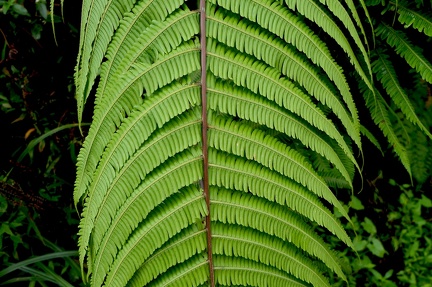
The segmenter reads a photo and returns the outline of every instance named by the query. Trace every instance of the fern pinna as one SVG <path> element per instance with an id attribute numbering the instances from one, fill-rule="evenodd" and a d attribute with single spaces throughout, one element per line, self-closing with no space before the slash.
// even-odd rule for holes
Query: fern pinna
<path id="1" fill-rule="evenodd" d="M 374 65 L 369 62 L 369 44 L 365 35 L 371 26 L 362 27 L 361 16 L 369 17 L 364 1 L 286 0 L 210 0 L 206 1 L 158 0 L 85 0 L 83 4 L 80 48 L 75 77 L 80 122 L 86 100 L 94 92 L 95 100 L 92 123 L 79 155 L 74 200 L 82 215 L 79 233 L 79 251 L 84 280 L 95 286 L 330 286 L 328 278 L 332 272 L 346 281 L 347 267 L 315 230 L 316 225 L 323 227 L 351 248 L 353 244 L 338 219 L 330 210 L 335 207 L 348 221 L 348 215 L 332 191 L 332 187 L 351 187 L 355 171 L 360 169 L 356 156 L 361 153 L 360 124 L 355 100 L 347 76 L 352 70 L 361 80 L 366 94 L 376 100 L 373 78 Z"/>

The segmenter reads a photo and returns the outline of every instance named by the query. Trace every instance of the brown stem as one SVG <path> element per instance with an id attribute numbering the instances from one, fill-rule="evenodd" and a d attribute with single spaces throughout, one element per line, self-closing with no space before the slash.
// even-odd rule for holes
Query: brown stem
<path id="1" fill-rule="evenodd" d="M 205 219 L 207 231 L 207 248 L 209 265 L 210 287 L 215 287 L 214 276 L 214 271 L 212 255 L 212 240 L 211 229 L 210 206 L 209 180 L 208 171 L 208 153 L 207 132 L 208 128 L 207 115 L 207 102 L 206 69 L 206 21 L 205 0 L 200 0 L 200 24 L 201 46 L 201 83 L 202 105 L 202 141 L 203 163 L 203 190 L 208 212 L 208 214 Z"/>

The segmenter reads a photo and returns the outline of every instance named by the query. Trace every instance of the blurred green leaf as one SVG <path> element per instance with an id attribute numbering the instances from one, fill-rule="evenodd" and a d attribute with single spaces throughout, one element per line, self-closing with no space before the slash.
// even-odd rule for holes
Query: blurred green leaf
<path id="1" fill-rule="evenodd" d="M 362 240 L 361 237 L 357 236 L 356 236 L 353 241 L 353 243 L 355 251 L 359 252 L 365 249 L 368 243 L 366 240 Z"/>
<path id="2" fill-rule="evenodd" d="M 365 217 L 363 223 L 362 221 L 361 225 L 364 229 L 367 232 L 371 235 L 373 235 L 377 233 L 377 230 L 373 222 L 367 217 Z"/>
<path id="3" fill-rule="evenodd" d="M 357 197 L 353 196 L 352 197 L 350 204 L 350 207 L 356 210 L 363 210 L 364 208 L 363 204 L 361 202 Z"/>
<path id="4" fill-rule="evenodd" d="M 383 257 L 386 252 L 383 245 L 379 239 L 375 238 L 371 238 L 371 243 L 368 244 L 367 247 L 373 254 L 381 258 Z"/>
<path id="5" fill-rule="evenodd" d="M 48 13 L 48 11 L 47 6 L 45 1 L 37 0 L 36 1 L 36 9 L 39 13 L 44 19 L 47 19 Z"/>
<path id="6" fill-rule="evenodd" d="M 29 12 L 28 11 L 24 6 L 17 3 L 14 3 L 12 6 L 12 11 L 13 11 L 18 14 L 24 16 L 30 16 Z"/>

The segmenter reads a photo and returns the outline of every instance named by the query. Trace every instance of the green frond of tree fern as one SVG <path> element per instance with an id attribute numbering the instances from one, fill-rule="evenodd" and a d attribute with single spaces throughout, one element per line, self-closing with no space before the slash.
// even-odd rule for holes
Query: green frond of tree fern
<path id="1" fill-rule="evenodd" d="M 390 3 L 392 6 L 392 10 L 396 10 L 399 15 L 398 20 L 400 23 L 404 24 L 405 28 L 411 27 L 411 26 L 427 36 L 432 37 L 432 12 L 427 13 L 421 12 L 409 7 L 408 2 L 400 0 L 396 2 L 391 1 Z"/>
<path id="2" fill-rule="evenodd" d="M 195 255 L 203 252 L 207 246 L 206 237 L 206 230 L 201 228 L 199 225 L 191 225 L 172 238 L 161 247 L 150 257 L 146 261 L 137 271 L 128 283 L 128 286 L 145 286 L 160 275 L 166 272 L 170 268 L 183 262 Z"/>
<path id="3" fill-rule="evenodd" d="M 234 51 L 225 49 L 221 44 L 214 44 L 209 40 L 208 53 L 208 63 L 210 70 L 218 77 L 225 79 L 232 79 L 234 83 L 240 86 L 244 86 L 255 93 L 259 93 L 263 96 L 276 103 L 280 106 L 298 115 L 307 121 L 311 125 L 316 127 L 327 134 L 337 142 L 351 160 L 357 165 L 356 161 L 351 151 L 337 129 L 334 125 L 311 100 L 310 98 L 299 89 L 288 79 L 280 78 L 278 72 L 272 68 L 241 54 L 234 53 Z"/>
<path id="4" fill-rule="evenodd" d="M 202 192 L 197 186 L 192 186 L 183 191 L 175 194 L 166 201 L 164 205 L 161 205 L 150 214 L 146 220 L 141 223 L 138 227 L 133 229 L 133 233 L 127 241 L 118 252 L 109 269 L 104 270 L 100 273 L 95 273 L 92 278 L 97 281 L 92 284 L 99 286 L 106 275 L 105 285 L 111 286 L 109 284 L 123 286 L 128 282 L 135 272 L 147 258 L 172 237 L 183 229 L 195 223 L 197 219 L 204 217 L 207 213 Z M 126 232 L 132 228 L 128 225 L 118 226 Z M 204 270 L 208 273 L 208 267 Z"/>
<path id="5" fill-rule="evenodd" d="M 413 107 L 404 105 L 410 101 L 399 85 L 393 69 L 386 58 L 378 59 L 371 65 L 362 15 L 371 20 L 364 0 L 352 1 L 207 0 L 201 2 L 198 10 L 194 1 L 129 0 L 123 4 L 120 0 L 84 0 L 82 34 L 75 76 L 79 113 L 91 91 L 96 93 L 93 122 L 78 158 L 74 198 L 82 213 L 79 229 L 79 259 L 90 286 L 331 286 L 325 274 L 333 273 L 347 282 L 347 266 L 313 227 L 317 227 L 352 248 L 353 243 L 337 217 L 331 210 L 337 209 L 349 221 L 348 215 L 330 187 L 353 189 L 353 178 L 359 167 L 354 152 L 361 152 L 361 133 L 377 143 L 373 136 L 362 129 L 354 96 L 358 90 L 350 86 L 355 74 L 360 78 L 360 89 L 375 122 L 381 129 L 408 170 L 412 167 L 409 149 L 399 137 L 399 126 L 393 122 L 393 112 L 373 85 L 371 68 L 386 91 L 412 122 L 418 121 Z M 427 79 L 427 69 L 419 67 L 421 53 L 414 49 L 408 53 L 396 47 L 405 46 L 393 38 L 388 41 L 409 62 L 417 63 L 419 73 Z M 381 25 L 376 31 L 383 37 Z M 365 10 L 359 15 L 356 6 Z M 335 55 L 334 51 L 342 51 L 342 56 Z"/>
<path id="6" fill-rule="evenodd" d="M 348 182 L 352 182 L 352 177 L 349 171 L 351 165 L 343 161 L 344 152 L 340 155 L 331 144 L 332 140 L 331 138 L 315 129 L 306 122 L 292 114 L 275 103 L 267 100 L 254 94 L 247 90 L 242 89 L 229 84 L 223 84 L 217 81 L 216 82 L 210 81 L 208 94 L 209 98 L 208 104 L 211 109 L 225 113 L 263 125 L 292 137 L 298 139 L 307 147 L 322 155 L 335 165 Z M 230 101 L 231 105 L 227 105 Z"/>
<path id="7" fill-rule="evenodd" d="M 291 243 L 311 256 L 315 257 L 325 263 L 328 268 L 335 272 L 346 281 L 346 277 L 342 269 L 340 260 L 334 252 L 328 248 L 320 236 L 315 233 L 305 222 L 300 215 L 280 206 L 276 206 L 265 200 L 244 193 L 218 188 L 213 188 L 211 195 L 211 214 L 214 219 L 223 223 L 234 224 L 252 228 L 276 237 Z"/>
<path id="8" fill-rule="evenodd" d="M 214 6 L 208 6 L 210 16 L 207 31 L 210 36 L 227 45 L 262 60 L 267 64 L 278 69 L 282 74 L 299 83 L 312 95 L 324 104 L 330 107 L 333 112 L 337 115 L 358 147 L 361 148 L 360 138 L 357 132 L 358 120 L 357 112 L 351 94 L 344 93 L 344 98 L 351 114 L 350 116 L 340 101 L 340 97 L 335 90 L 329 80 L 321 74 L 319 69 L 315 66 L 301 53 L 291 46 L 262 28 L 246 19 L 241 19 L 233 14 L 226 11 L 222 13 L 221 8 L 214 12 Z"/>
<path id="9" fill-rule="evenodd" d="M 209 170 L 210 172 L 210 183 L 216 186 L 229 188 L 250 193 L 285 206 L 311 219 L 327 229 L 334 234 L 349 246 L 353 245 L 346 234 L 338 221 L 318 199 L 318 197 L 300 185 L 290 180 L 285 179 L 278 174 L 251 161 L 246 161 L 241 158 L 229 157 L 222 153 L 213 152 Z M 222 162 L 225 157 L 227 162 Z M 262 191 L 267 186 L 268 190 Z M 343 209 L 341 213 L 345 214 Z"/>
<path id="10" fill-rule="evenodd" d="M 309 19 L 320 27 L 335 40 L 348 56 L 351 62 L 363 80 L 372 87 L 372 72 L 368 54 L 361 40 L 353 22 L 347 11 L 339 1 L 333 1 L 321 0 L 320 2 L 326 5 L 325 8 L 314 1 L 308 0 L 285 0 L 286 5 L 291 9 L 295 10 Z M 367 73 L 365 72 L 347 38 L 337 24 L 331 17 L 332 12 L 343 24 L 345 28 L 347 28 L 357 47 L 362 52 L 363 60 L 367 67 Z"/>
<path id="11" fill-rule="evenodd" d="M 212 231 L 212 235 L 214 242 L 214 250 L 215 254 L 222 255 L 229 257 L 240 257 L 274 267 L 280 270 L 283 270 L 297 278 L 306 282 L 313 284 L 313 286 L 330 286 L 327 279 L 322 275 L 320 270 L 313 264 L 311 259 L 307 258 L 292 245 L 280 239 L 258 231 L 254 229 L 242 227 L 237 225 L 223 224 L 215 221 Z"/>
<path id="12" fill-rule="evenodd" d="M 432 84 L 432 64 L 422 55 L 422 51 L 417 47 L 412 44 L 404 32 L 395 29 L 384 23 L 380 23 L 376 29 L 376 34 L 382 39 L 387 42 L 390 46 L 394 48 L 397 54 L 404 58 L 409 65 L 413 68 L 421 75 L 423 79 Z"/>
<path id="13" fill-rule="evenodd" d="M 373 70 L 376 77 L 381 83 L 389 96 L 402 111 L 408 119 L 414 124 L 420 127 L 422 131 L 432 138 L 432 136 L 429 131 L 427 127 L 421 122 L 416 113 L 412 104 L 409 99 L 407 94 L 401 86 L 398 80 L 395 69 L 389 59 L 388 55 L 381 51 L 377 50 L 376 53 L 376 58 L 372 65 L 373 65 Z"/>
<path id="14" fill-rule="evenodd" d="M 376 138 L 366 127 L 362 126 L 361 127 L 361 131 L 362 135 L 368 139 L 381 153 L 384 157 L 384 153 L 379 142 Z"/>
<path id="15" fill-rule="evenodd" d="M 347 5 L 356 24 L 360 29 L 360 31 L 363 36 L 366 47 L 369 53 L 371 50 L 375 45 L 375 37 L 373 33 L 374 28 L 373 27 L 372 20 L 369 14 L 369 12 L 364 1 L 365 0 L 359 0 L 360 6 L 361 6 L 366 18 L 366 25 L 368 24 L 370 29 L 370 33 L 372 36 L 373 41 L 374 45 L 371 47 L 368 42 L 367 38 L 367 34 L 363 26 L 363 24 L 357 10 L 358 9 L 353 0 L 345 0 L 346 5 Z"/>
<path id="16" fill-rule="evenodd" d="M 240 258 L 228 258 L 224 256 L 215 256 L 215 270 L 218 271 L 215 278 L 217 283 L 221 286 L 285 286 L 294 287 L 305 286 L 305 282 L 297 279 L 275 268 L 270 267 L 266 265 L 260 264 L 253 261 L 247 260 Z"/>
<path id="17" fill-rule="evenodd" d="M 135 61 L 142 62 L 146 58 L 151 58 L 145 60 L 154 62 L 162 56 L 167 54 L 178 47 L 181 43 L 190 39 L 197 34 L 199 29 L 197 12 L 193 12 L 182 9 L 177 9 L 166 18 L 163 18 L 168 15 L 163 14 L 156 20 L 150 21 L 151 13 L 152 10 L 148 10 L 148 6 L 137 6 L 140 8 L 135 8 L 133 14 L 127 14 L 125 18 L 121 21 L 118 31 L 114 36 L 111 44 L 108 48 L 106 54 L 107 61 L 101 66 L 101 79 L 96 96 L 98 100 L 105 92 L 108 83 L 115 80 L 122 73 L 130 68 Z"/>
<path id="18" fill-rule="evenodd" d="M 375 96 L 369 91 L 364 88 L 366 87 L 360 87 L 367 106 L 370 111 L 372 118 L 376 125 L 380 128 L 384 135 L 392 146 L 392 148 L 399 158 L 411 177 L 412 177 L 412 172 L 410 166 L 411 166 L 408 154 L 405 146 L 401 143 L 399 138 L 396 134 L 392 122 L 391 123 L 389 112 L 390 114 L 389 108 L 385 101 L 376 89 Z"/>
<path id="19" fill-rule="evenodd" d="M 77 173 L 77 182 L 81 184 L 75 189 L 74 198 L 76 204 L 85 193 L 91 176 L 104 149 L 109 140 L 108 134 L 114 132 L 124 117 L 131 112 L 132 108 L 142 102 L 144 87 L 145 84 L 146 88 L 146 95 L 150 94 L 160 87 L 167 84 L 171 81 L 193 72 L 199 68 L 199 50 L 195 43 L 192 42 L 186 43 L 170 54 L 151 65 L 147 66 L 136 63 L 133 69 L 119 78 L 117 82 L 112 82 L 110 90 L 106 92 L 104 99 L 96 106 L 93 119 L 93 124 L 86 139 L 83 149 L 78 158 Z M 165 73 L 168 65 L 174 65 L 169 74 Z M 182 60 L 189 64 L 182 65 Z"/>
<path id="20" fill-rule="evenodd" d="M 207 257 L 205 253 L 201 253 L 190 259 L 170 269 L 153 283 L 149 286 L 160 286 L 175 287 L 190 286 L 195 287 L 199 286 L 201 287 L 205 287 L 209 276 L 209 269 Z"/>

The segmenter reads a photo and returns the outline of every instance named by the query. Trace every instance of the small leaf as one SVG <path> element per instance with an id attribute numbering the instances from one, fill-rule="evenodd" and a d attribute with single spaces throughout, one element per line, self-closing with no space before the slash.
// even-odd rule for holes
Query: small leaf
<path id="1" fill-rule="evenodd" d="M 361 223 L 361 224 L 365 231 L 372 235 L 376 234 L 377 232 L 377 230 L 374 224 L 369 218 L 365 217 L 364 222 Z"/>
<path id="2" fill-rule="evenodd" d="M 365 249 L 367 245 L 367 241 L 366 240 L 362 240 L 361 237 L 358 236 L 354 238 L 353 243 L 355 251 L 361 251 Z"/>
<path id="3" fill-rule="evenodd" d="M 381 258 L 383 257 L 385 253 L 387 253 L 381 241 L 376 238 L 372 238 L 370 244 L 368 244 L 367 248 L 375 255 Z"/>
<path id="4" fill-rule="evenodd" d="M 22 5 L 16 3 L 12 5 L 12 10 L 16 13 L 20 15 L 26 16 L 30 16 L 30 14 L 29 14 L 27 9 Z"/>
<path id="5" fill-rule="evenodd" d="M 422 197 L 420 201 L 423 206 L 427 208 L 428 208 L 432 207 L 432 200 L 423 195 L 422 196 Z"/>
<path id="6" fill-rule="evenodd" d="M 386 279 L 390 278 L 393 274 L 393 269 L 391 269 L 387 271 L 384 276 L 384 279 Z"/>
<path id="7" fill-rule="evenodd" d="M 39 1 L 37 0 L 36 3 L 36 9 L 39 13 L 44 19 L 47 19 L 48 13 L 47 6 L 45 1 Z"/>
<path id="8" fill-rule="evenodd" d="M 8 204 L 6 199 L 4 198 L 6 197 L 1 196 L 0 199 L 0 215 L 6 212 L 7 210 L 7 208 Z"/>
<path id="9" fill-rule="evenodd" d="M 350 202 L 350 207 L 356 210 L 363 210 L 364 208 L 364 206 L 358 198 L 354 196 L 352 196 L 351 203 Z"/>

